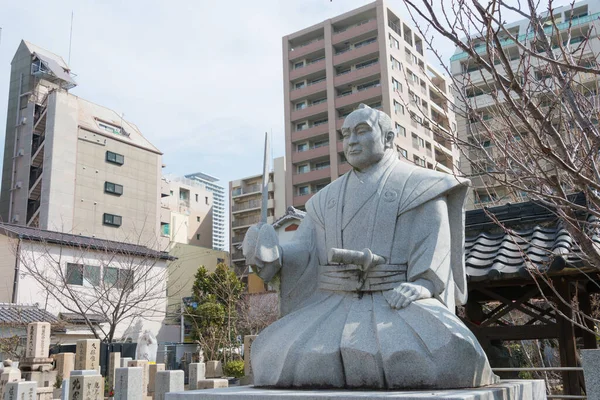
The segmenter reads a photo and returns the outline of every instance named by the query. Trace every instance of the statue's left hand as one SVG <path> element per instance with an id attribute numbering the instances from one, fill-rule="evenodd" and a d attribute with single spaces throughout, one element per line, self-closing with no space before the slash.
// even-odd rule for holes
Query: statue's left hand
<path id="1" fill-rule="evenodd" d="M 414 301 L 433 297 L 432 293 L 433 291 L 433 285 L 427 279 L 419 279 L 412 283 L 405 282 L 401 284 L 395 289 L 384 292 L 383 295 L 392 308 L 397 309 L 405 308 Z"/>

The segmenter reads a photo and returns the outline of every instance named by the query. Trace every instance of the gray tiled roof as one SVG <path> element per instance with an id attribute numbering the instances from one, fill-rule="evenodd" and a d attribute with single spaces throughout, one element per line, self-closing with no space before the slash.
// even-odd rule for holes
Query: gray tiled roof
<path id="1" fill-rule="evenodd" d="M 0 303 L 0 325 L 25 325 L 32 322 L 47 322 L 54 324 L 58 322 L 58 319 L 52 314 L 44 310 L 39 309 L 37 305 L 21 305 L 9 303 Z"/>
<path id="2" fill-rule="evenodd" d="M 278 227 L 289 220 L 294 219 L 299 220 L 301 221 L 304 217 L 306 213 L 303 211 L 297 209 L 292 206 L 290 206 L 286 209 L 286 213 L 271 224 L 276 228 Z"/>
<path id="3" fill-rule="evenodd" d="M 69 246 L 76 246 L 83 249 L 106 251 L 113 251 L 122 254 L 163 259 L 168 260 L 176 259 L 165 252 L 153 250 L 145 246 L 101 239 L 85 236 L 45 230 L 24 226 L 0 223 L 0 233 L 4 233 L 8 235 L 13 235 L 23 239 L 50 243 Z"/>

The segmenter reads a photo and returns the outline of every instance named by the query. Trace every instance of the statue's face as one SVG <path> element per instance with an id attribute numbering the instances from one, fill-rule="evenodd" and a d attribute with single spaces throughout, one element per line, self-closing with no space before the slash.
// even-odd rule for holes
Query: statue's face
<path id="1" fill-rule="evenodd" d="M 378 123 L 378 115 L 376 111 L 368 109 L 360 109 L 353 112 L 347 116 L 342 127 L 343 143 L 344 153 L 348 163 L 358 170 L 364 169 L 378 162 L 383 158 L 385 151 L 385 145 L 383 136 Z"/>

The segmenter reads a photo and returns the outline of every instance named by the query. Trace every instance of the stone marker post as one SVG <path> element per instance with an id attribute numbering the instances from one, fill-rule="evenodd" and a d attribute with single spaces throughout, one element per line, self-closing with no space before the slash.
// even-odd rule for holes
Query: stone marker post
<path id="1" fill-rule="evenodd" d="M 189 366 L 189 389 L 194 390 L 198 389 L 197 384 L 199 380 L 204 380 L 206 377 L 206 368 L 205 363 L 191 363 Z"/>
<path id="2" fill-rule="evenodd" d="M 158 364 L 150 364 L 149 367 L 148 390 L 147 388 L 149 394 L 151 394 L 155 392 L 155 385 L 156 373 L 165 370 L 165 364 L 160 363 Z"/>
<path id="3" fill-rule="evenodd" d="M 69 387 L 68 400 L 104 400 L 104 378 L 100 375 L 76 375 L 72 373 L 69 379 Z"/>
<path id="4" fill-rule="evenodd" d="M 163 371 L 157 372 L 156 377 L 154 400 L 165 400 L 165 394 L 171 392 L 184 391 L 184 371 L 180 370 L 172 370 L 170 371 Z"/>
<path id="5" fill-rule="evenodd" d="M 244 372 L 245 376 L 253 376 L 251 361 L 251 347 L 254 340 L 256 339 L 257 335 L 244 335 Z"/>
<path id="6" fill-rule="evenodd" d="M 115 371 L 115 379 L 114 400 L 144 400 L 145 396 L 143 392 L 143 367 L 127 367 L 125 368 L 117 368 Z"/>
<path id="7" fill-rule="evenodd" d="M 21 378 L 21 372 L 18 368 L 10 367 L 5 367 L 4 371 L 0 375 L 0 400 L 2 397 L 7 384 L 13 382 L 18 382 Z"/>
<path id="8" fill-rule="evenodd" d="M 111 352 L 109 355 L 108 378 L 108 384 L 109 390 L 114 388 L 114 384 L 115 372 L 116 368 L 122 367 L 121 366 L 121 353 L 119 352 Z"/>
<path id="9" fill-rule="evenodd" d="M 49 353 L 50 337 L 51 324 L 47 322 L 34 322 L 28 324 L 27 331 L 27 337 L 26 358 L 47 358 Z"/>
<path id="10" fill-rule="evenodd" d="M 19 382 L 10 382 L 6 384 L 5 390 L 3 396 L 3 400 L 36 400 L 37 396 L 37 382 L 32 382 L 23 381 Z"/>
<path id="11" fill-rule="evenodd" d="M 133 360 L 128 362 L 128 367 L 141 367 L 143 372 L 143 394 L 146 395 L 147 393 L 148 381 L 149 369 L 149 365 L 147 360 Z"/>
<path id="12" fill-rule="evenodd" d="M 208 361 L 206 364 L 206 378 L 221 378 L 223 375 L 223 373 L 221 361 Z"/>
<path id="13" fill-rule="evenodd" d="M 100 340 L 96 339 L 85 339 L 76 341 L 76 349 L 75 370 L 97 370 L 99 365 L 100 351 Z"/>
<path id="14" fill-rule="evenodd" d="M 128 367 L 128 363 L 133 359 L 130 357 L 121 357 L 120 363 L 120 367 L 123 368 L 124 368 Z"/>
<path id="15" fill-rule="evenodd" d="M 75 369 L 75 353 L 59 353 L 54 355 L 54 358 L 56 363 L 56 367 L 55 369 L 62 379 L 66 379 L 70 377 L 70 373 Z"/>

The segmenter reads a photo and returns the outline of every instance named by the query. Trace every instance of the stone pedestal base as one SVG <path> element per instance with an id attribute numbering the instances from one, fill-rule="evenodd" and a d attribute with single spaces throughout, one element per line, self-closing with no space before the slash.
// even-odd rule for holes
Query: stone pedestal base
<path id="1" fill-rule="evenodd" d="M 22 377 L 27 381 L 33 381 L 37 382 L 38 388 L 47 387 L 52 387 L 56 383 L 57 371 L 22 371 Z"/>
<path id="2" fill-rule="evenodd" d="M 278 400 L 299 399 L 326 400 L 361 399 L 381 399 L 389 400 L 393 399 L 404 400 L 546 400 L 544 380 L 507 380 L 495 385 L 482 388 L 472 389 L 413 391 L 371 391 L 349 390 L 300 390 L 266 389 L 251 387 L 234 387 L 218 389 L 168 393 L 166 395 L 165 400 L 191 400 L 212 399 L 235 400 L 257 399 Z"/>
<path id="3" fill-rule="evenodd" d="M 53 369 L 53 364 L 54 358 L 34 358 L 28 357 L 30 358 L 26 358 L 20 362 L 19 367 L 22 371 L 49 371 Z"/>

